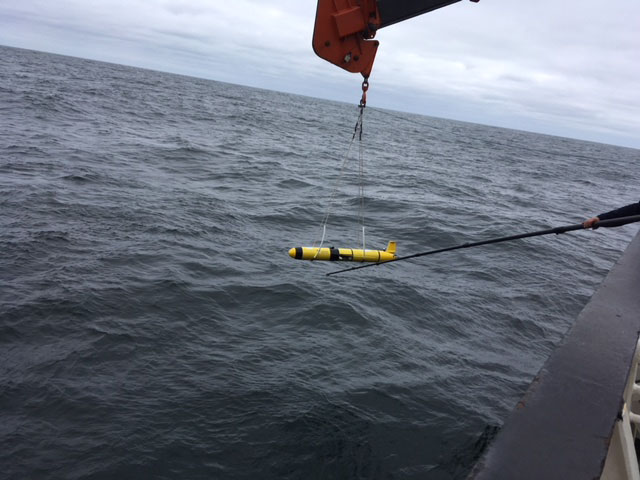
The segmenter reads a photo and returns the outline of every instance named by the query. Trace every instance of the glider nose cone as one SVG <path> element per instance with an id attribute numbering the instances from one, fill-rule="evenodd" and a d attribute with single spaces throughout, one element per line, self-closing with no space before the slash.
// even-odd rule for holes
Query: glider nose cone
<path id="1" fill-rule="evenodd" d="M 291 248 L 288 253 L 291 258 L 296 258 L 296 248 Z"/>

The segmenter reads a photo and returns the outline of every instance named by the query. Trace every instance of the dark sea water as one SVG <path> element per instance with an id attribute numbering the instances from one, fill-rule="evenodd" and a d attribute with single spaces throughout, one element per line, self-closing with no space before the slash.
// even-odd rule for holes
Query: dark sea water
<path id="1" fill-rule="evenodd" d="M 85 60 L 0 47 L 0 477 L 10 479 L 462 479 L 638 229 L 634 226 L 543 237 L 460 251 L 328 277 L 337 264 L 292 260 L 287 249 L 320 240 L 322 218 L 335 185 L 337 190 L 325 242 L 346 248 L 359 245 L 357 157 L 338 175 L 357 116 L 356 106 Z M 367 247 L 384 248 L 388 240 L 397 240 L 400 255 L 578 222 L 591 215 L 638 200 L 640 151 L 592 143 L 381 110 L 372 105 L 365 111 L 366 213 Z M 354 102 L 360 82 L 354 76 Z"/>

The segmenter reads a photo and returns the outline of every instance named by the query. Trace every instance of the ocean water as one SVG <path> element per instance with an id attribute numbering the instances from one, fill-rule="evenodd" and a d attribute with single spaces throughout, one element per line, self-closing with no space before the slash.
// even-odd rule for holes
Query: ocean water
<path id="1" fill-rule="evenodd" d="M 2 47 L 0 58 L 0 478 L 12 479 L 190 478 L 197 479 L 462 479 L 636 232 L 635 226 L 542 237 L 454 252 L 328 277 L 327 273 L 345 264 L 296 261 L 286 251 L 321 239 L 321 220 L 333 195 L 325 244 L 351 248 L 359 243 L 357 145 L 340 171 L 359 110 L 351 105 L 110 64 Z M 578 222 L 589 216 L 638 200 L 640 151 L 612 146 L 382 110 L 370 105 L 365 112 L 363 141 L 367 247 L 384 248 L 388 240 L 397 240 L 400 255 Z"/>

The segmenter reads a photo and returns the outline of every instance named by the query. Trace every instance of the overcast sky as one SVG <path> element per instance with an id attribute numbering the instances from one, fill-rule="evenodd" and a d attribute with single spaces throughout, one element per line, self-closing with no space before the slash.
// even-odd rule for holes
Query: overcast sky
<path id="1" fill-rule="evenodd" d="M 442 117 L 591 140 L 640 148 L 640 0 L 481 0 L 478 4 L 464 1 L 380 30 L 376 37 L 381 43 L 370 81 L 369 105 Z M 3 0 L 0 4 L 0 44 L 114 62 L 288 92 L 357 103 L 361 79 L 317 58 L 311 47 L 316 1 L 308 0 Z"/>

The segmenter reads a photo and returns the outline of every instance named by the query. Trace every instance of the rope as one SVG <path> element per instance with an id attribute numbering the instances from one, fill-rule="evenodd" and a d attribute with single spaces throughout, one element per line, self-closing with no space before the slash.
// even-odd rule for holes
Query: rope
<path id="1" fill-rule="evenodd" d="M 359 216 L 362 232 L 362 243 L 363 255 L 366 251 L 365 230 L 365 220 L 364 216 L 365 210 L 365 192 L 364 169 L 364 147 L 362 139 L 363 135 L 363 123 L 364 111 L 366 106 L 367 96 L 367 92 L 369 87 L 368 76 L 365 76 L 362 85 L 362 96 L 359 106 L 360 110 L 359 121 L 360 125 L 359 134 L 359 171 L 360 193 L 360 209 Z"/>
<path id="2" fill-rule="evenodd" d="M 363 121 L 364 111 L 366 104 L 366 93 L 369 86 L 368 80 L 365 76 L 362 86 L 362 97 L 359 106 L 360 112 L 354 128 L 354 130 L 346 152 L 342 160 L 342 164 L 337 178 L 332 189 L 327 207 L 321 223 L 322 229 L 322 235 L 317 252 L 312 260 L 315 260 L 318 256 L 326 238 L 326 229 L 332 209 L 340 180 L 343 178 L 343 173 L 348 162 L 353 144 L 357 135 L 359 144 L 359 194 L 360 198 L 359 207 L 359 220 L 362 231 L 362 247 L 365 251 L 365 235 L 364 212 L 365 203 L 364 194 L 364 161 L 363 134 Z M 316 241 L 312 244 L 315 248 Z"/>
<path id="3" fill-rule="evenodd" d="M 364 149 L 362 140 L 363 132 L 363 120 L 364 104 L 359 108 L 361 109 L 360 118 L 359 145 L 359 181 L 360 185 L 359 192 L 360 198 L 359 215 L 359 219 L 362 231 L 362 248 L 364 251 L 366 246 L 365 241 L 365 188 L 364 165 Z"/>
<path id="4" fill-rule="evenodd" d="M 318 256 L 323 245 L 326 235 L 326 229 L 330 215 L 331 215 L 333 205 L 338 188 L 338 184 L 343 177 L 343 173 L 349 160 L 351 150 L 361 124 L 361 119 L 362 113 L 361 113 L 354 127 L 354 131 L 346 152 L 343 157 L 341 167 L 338 176 L 335 181 L 331 192 L 326 210 L 321 223 L 323 231 L 319 247 L 314 259 Z M 317 241 L 313 243 L 314 248 Z"/>

